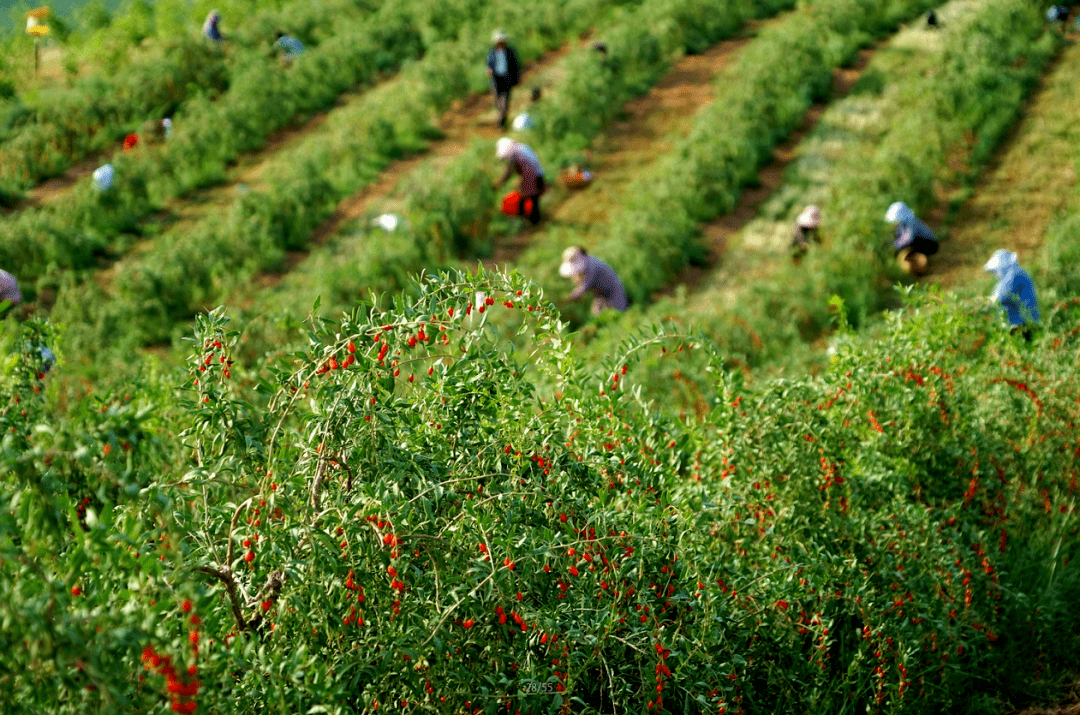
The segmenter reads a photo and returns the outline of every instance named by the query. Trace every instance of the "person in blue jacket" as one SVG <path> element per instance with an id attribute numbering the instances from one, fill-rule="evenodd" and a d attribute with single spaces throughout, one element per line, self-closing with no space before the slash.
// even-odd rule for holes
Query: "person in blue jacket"
<path id="1" fill-rule="evenodd" d="M 984 266 L 985 270 L 996 275 L 1000 280 L 989 298 L 990 304 L 1000 304 L 1005 311 L 1013 332 L 1021 332 L 1027 340 L 1031 339 L 1031 329 L 1040 319 L 1038 304 L 1033 282 L 1029 275 L 1018 263 L 1016 254 L 1002 248 L 995 252 Z"/>
<path id="2" fill-rule="evenodd" d="M 508 42 L 508 36 L 503 31 L 499 30 L 493 34 L 493 46 L 488 55 L 487 60 L 488 73 L 492 80 L 496 106 L 499 116 L 499 126 L 505 129 L 508 115 L 511 89 L 520 83 L 520 67 L 516 54 Z"/>
<path id="3" fill-rule="evenodd" d="M 938 243 L 933 233 L 927 225 L 915 216 L 914 212 L 903 202 L 894 202 L 889 208 L 885 217 L 886 221 L 896 224 L 894 246 L 897 258 L 904 270 L 919 276 L 927 271 L 928 256 L 935 254 L 938 250 Z"/>

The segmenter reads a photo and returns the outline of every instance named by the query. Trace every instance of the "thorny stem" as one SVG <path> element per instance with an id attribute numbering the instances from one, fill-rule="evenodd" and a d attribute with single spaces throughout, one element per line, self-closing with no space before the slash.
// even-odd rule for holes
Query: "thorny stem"
<path id="1" fill-rule="evenodd" d="M 201 566 L 198 571 L 214 577 L 221 581 L 224 584 L 226 592 L 229 598 L 234 618 L 240 631 L 248 630 L 249 624 L 245 621 L 238 597 L 237 592 L 237 584 L 231 570 L 221 570 L 206 566 Z"/>

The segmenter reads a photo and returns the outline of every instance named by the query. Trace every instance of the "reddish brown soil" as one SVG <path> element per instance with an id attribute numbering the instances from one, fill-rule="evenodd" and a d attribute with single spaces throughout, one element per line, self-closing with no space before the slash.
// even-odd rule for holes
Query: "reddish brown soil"
<path id="1" fill-rule="evenodd" d="M 586 156 L 596 179 L 586 190 L 565 194 L 554 192 L 545 207 L 545 213 L 556 222 L 589 225 L 603 224 L 622 202 L 621 198 L 634 179 L 650 169 L 657 156 L 671 150 L 675 141 L 688 133 L 698 111 L 713 101 L 713 80 L 753 38 L 748 35 L 719 42 L 700 54 L 684 56 L 646 93 L 627 102 L 623 107 L 622 117 L 611 124 L 595 142 Z M 497 245 L 494 257 L 483 262 L 488 266 L 510 263 L 530 244 L 540 228 L 523 230 Z M 755 23 L 748 28 L 748 32 L 759 24 Z"/>

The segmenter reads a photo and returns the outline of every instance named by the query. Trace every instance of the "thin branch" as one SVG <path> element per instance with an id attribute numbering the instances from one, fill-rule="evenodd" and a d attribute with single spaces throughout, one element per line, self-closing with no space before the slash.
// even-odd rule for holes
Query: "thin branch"
<path id="1" fill-rule="evenodd" d="M 248 629 L 248 624 L 245 620 L 243 614 L 237 594 L 237 585 L 235 580 L 231 571 L 225 570 L 220 570 L 207 566 L 201 566 L 198 571 L 214 577 L 223 583 L 231 605 L 233 614 L 238 626 L 239 630 L 243 631 Z"/>

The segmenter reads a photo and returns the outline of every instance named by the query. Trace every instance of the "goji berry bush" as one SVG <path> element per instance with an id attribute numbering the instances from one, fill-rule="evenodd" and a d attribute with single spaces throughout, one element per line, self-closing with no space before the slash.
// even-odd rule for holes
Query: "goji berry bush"
<path id="1" fill-rule="evenodd" d="M 3 475 L 0 485 L 0 700 L 10 712 L 328 712 L 541 713 L 993 712 L 1053 693 L 1060 674 L 1076 666 L 1076 479 L 1080 386 L 1075 376 L 1077 307 L 1055 306 L 1032 344 L 1015 341 L 979 314 L 919 298 L 873 343 L 847 334 L 826 374 L 745 387 L 706 340 L 663 326 L 626 341 L 597 368 L 584 365 L 540 289 L 516 276 L 447 274 L 424 279 L 405 294 L 358 305 L 339 319 L 312 318 L 306 342 L 263 360 L 242 359 L 241 336 L 220 309 L 198 319 L 185 373 L 150 368 L 120 392 L 77 396 L 52 386 L 39 353 L 53 328 L 33 322 L 8 326 L 0 411 Z M 656 364 L 667 360 L 712 376 L 709 408 L 689 417 L 643 397 Z"/>

